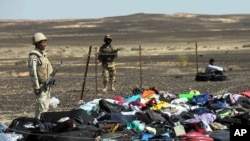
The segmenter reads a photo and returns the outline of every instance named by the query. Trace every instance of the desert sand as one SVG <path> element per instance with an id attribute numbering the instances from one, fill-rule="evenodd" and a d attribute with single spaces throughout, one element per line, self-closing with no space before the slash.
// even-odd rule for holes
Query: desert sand
<path id="1" fill-rule="evenodd" d="M 94 19 L 35 21 L 16 20 L 12 21 L 1 21 L 0 28 L 0 67 L 1 80 L 0 88 L 1 96 L 0 100 L 1 104 L 0 123 L 8 124 L 14 119 L 21 116 L 33 117 L 34 113 L 35 98 L 31 88 L 31 83 L 28 76 L 27 63 L 27 58 L 28 52 L 34 47 L 31 44 L 31 37 L 36 32 L 44 32 L 48 37 L 48 42 L 47 51 L 49 56 L 54 64 L 58 65 L 62 59 L 64 65 L 56 76 L 57 83 L 52 90 L 52 97 L 56 97 L 60 100 L 60 104 L 55 108 L 51 107 L 50 111 L 59 111 L 70 110 L 78 106 L 78 102 L 83 92 L 83 101 L 88 101 L 95 98 L 111 98 L 115 95 L 120 95 L 125 97 L 130 95 L 133 88 L 140 86 L 144 88 L 155 87 L 160 90 L 175 93 L 183 93 L 188 92 L 190 88 L 216 95 L 228 92 L 233 93 L 237 93 L 241 91 L 249 91 L 249 71 L 250 29 L 248 25 L 250 17 L 250 15 L 200 15 L 180 13 L 171 15 L 157 14 L 147 14 L 139 13 L 139 14 L 117 17 L 110 17 L 98 19 Z M 103 38 L 105 34 L 112 34 L 114 47 L 121 49 L 116 61 L 117 65 L 117 79 L 115 92 L 101 93 L 102 86 L 101 67 L 94 64 L 96 50 L 103 42 Z M 194 80 L 196 72 L 202 72 L 207 63 L 210 58 L 215 58 L 217 64 L 223 66 L 230 80 L 222 82 L 197 82 Z M 82 92 L 83 77 L 85 72 L 89 46 L 92 46 L 92 49 L 85 87 Z M 139 50 L 139 46 L 141 46 L 141 57 Z M 197 53 L 195 43 L 195 42 L 197 42 Z"/>

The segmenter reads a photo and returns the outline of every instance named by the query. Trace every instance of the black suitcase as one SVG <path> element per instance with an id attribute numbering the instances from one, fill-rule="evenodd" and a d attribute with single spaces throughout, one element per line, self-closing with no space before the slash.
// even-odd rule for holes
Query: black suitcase
<path id="1" fill-rule="evenodd" d="M 88 122 L 93 120 L 93 118 L 90 114 L 89 116 L 86 111 L 82 109 L 74 109 L 70 111 L 53 112 L 45 112 L 41 114 L 41 119 L 39 119 L 43 122 L 50 122 L 55 123 L 62 118 L 67 117 L 69 117 L 69 119 L 79 122 L 79 124 L 88 124 Z"/>
<path id="2" fill-rule="evenodd" d="M 204 73 L 197 73 L 195 79 L 197 81 L 209 81 L 211 77 L 211 75 L 208 75 Z"/>
<path id="3" fill-rule="evenodd" d="M 228 77 L 222 72 L 218 73 L 211 74 L 201 73 L 197 73 L 195 77 L 195 80 L 198 81 L 223 81 L 228 80 Z"/>
<path id="4" fill-rule="evenodd" d="M 37 139 L 35 135 L 33 134 L 36 132 L 35 128 L 31 128 L 34 127 L 36 127 L 34 126 L 40 123 L 40 121 L 39 120 L 35 118 L 25 117 L 21 117 L 14 119 L 8 127 L 6 131 L 6 132 L 10 133 L 8 132 L 14 132 L 18 134 L 22 134 L 23 138 L 20 140 L 18 141 L 36 141 Z"/>

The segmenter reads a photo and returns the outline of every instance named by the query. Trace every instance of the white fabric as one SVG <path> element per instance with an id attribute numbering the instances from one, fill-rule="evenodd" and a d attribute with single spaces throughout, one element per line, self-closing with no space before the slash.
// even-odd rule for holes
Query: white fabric
<path id="1" fill-rule="evenodd" d="M 206 72 L 208 74 L 213 72 L 214 71 L 223 71 L 223 67 L 218 66 L 209 64 L 209 66 L 208 64 L 205 70 L 205 74 Z"/>
<path id="2" fill-rule="evenodd" d="M 184 97 L 185 98 L 178 98 L 171 101 L 171 102 L 169 103 L 174 104 L 187 103 L 188 101 L 188 99 Z"/>
<path id="3" fill-rule="evenodd" d="M 58 98 L 52 97 L 50 100 L 49 105 L 53 107 L 54 108 L 58 107 L 57 106 L 60 102 Z"/>
<path id="4" fill-rule="evenodd" d="M 0 141 L 16 141 L 23 138 L 24 137 L 20 134 L 12 133 L 0 133 Z"/>

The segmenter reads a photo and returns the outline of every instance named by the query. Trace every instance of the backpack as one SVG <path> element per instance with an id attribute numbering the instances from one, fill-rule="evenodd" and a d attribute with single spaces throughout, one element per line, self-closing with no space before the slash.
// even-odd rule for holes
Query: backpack
<path id="1" fill-rule="evenodd" d="M 210 75 L 208 75 L 205 73 L 197 73 L 195 77 L 195 80 L 198 81 L 209 81 L 210 77 Z"/>

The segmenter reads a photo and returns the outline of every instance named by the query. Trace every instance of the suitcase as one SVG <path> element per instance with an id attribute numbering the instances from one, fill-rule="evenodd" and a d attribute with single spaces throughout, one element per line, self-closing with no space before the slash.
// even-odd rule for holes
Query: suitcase
<path id="1" fill-rule="evenodd" d="M 22 135 L 23 137 L 20 141 L 37 141 L 37 136 L 36 136 L 32 134 L 36 132 L 36 131 L 34 127 L 35 127 L 35 125 L 39 124 L 40 121 L 39 120 L 35 118 L 25 117 L 21 117 L 14 119 L 11 123 L 6 130 L 7 133 L 11 133 L 14 132 Z"/>
<path id="2" fill-rule="evenodd" d="M 209 81 L 211 77 L 211 75 L 207 75 L 206 73 L 197 73 L 195 77 L 195 80 L 198 81 Z"/>
<path id="3" fill-rule="evenodd" d="M 209 74 L 203 73 L 197 73 L 195 77 L 195 80 L 198 81 L 223 81 L 228 80 L 228 77 L 222 72 L 220 73 Z"/>
<path id="4" fill-rule="evenodd" d="M 82 109 L 74 109 L 70 111 L 53 112 L 45 112 L 41 114 L 41 119 L 39 119 L 43 122 L 50 122 L 55 123 L 62 118 L 69 117 L 69 119 L 76 121 L 80 124 L 88 124 L 88 122 L 93 120 L 93 118 L 90 114 L 89 116 L 86 111 Z"/>

